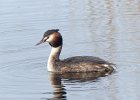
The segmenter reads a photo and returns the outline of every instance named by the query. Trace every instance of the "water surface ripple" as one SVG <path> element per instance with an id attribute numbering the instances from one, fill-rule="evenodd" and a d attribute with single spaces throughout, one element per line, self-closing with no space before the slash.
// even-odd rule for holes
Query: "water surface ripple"
<path id="1" fill-rule="evenodd" d="M 3 100 L 54 100 L 66 100 L 93 100 L 91 99 L 100 100 L 140 100 L 140 68 L 140 13 L 140 0 L 81 0 L 77 1 L 73 0 L 14 0 L 0 0 L 0 99 Z M 90 74 L 74 75 L 60 75 L 49 73 L 47 71 L 47 59 L 49 55 L 50 51 L 49 45 L 45 44 L 38 47 L 33 46 L 41 39 L 44 32 L 48 29 L 52 29 L 53 28 L 59 28 L 62 35 L 64 39 L 64 45 L 63 50 L 61 56 L 62 59 L 67 57 L 81 55 L 97 56 L 117 64 L 117 72 L 109 76 L 97 78 Z"/>

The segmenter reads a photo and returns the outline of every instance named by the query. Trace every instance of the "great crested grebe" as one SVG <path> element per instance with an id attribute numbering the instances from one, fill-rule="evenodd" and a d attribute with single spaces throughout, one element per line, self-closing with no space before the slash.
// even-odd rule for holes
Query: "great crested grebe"
<path id="1" fill-rule="evenodd" d="M 38 45 L 42 43 L 47 42 L 48 42 L 52 48 L 50 55 L 48 59 L 48 61 L 47 65 L 48 71 L 53 72 L 58 72 L 62 73 L 71 72 L 93 72 L 110 73 L 114 70 L 113 66 L 115 65 L 104 60 L 97 57 L 89 56 L 78 56 L 72 57 L 62 60 L 59 59 L 59 55 L 60 55 L 63 43 L 63 40 L 61 35 L 58 31 L 60 30 L 58 29 L 51 29 L 53 30 L 49 30 L 44 33 L 43 37 L 40 42 L 35 45 Z"/>

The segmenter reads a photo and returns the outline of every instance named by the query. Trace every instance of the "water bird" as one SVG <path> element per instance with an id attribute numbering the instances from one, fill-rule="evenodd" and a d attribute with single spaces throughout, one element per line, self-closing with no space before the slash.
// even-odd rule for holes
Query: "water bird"
<path id="1" fill-rule="evenodd" d="M 76 56 L 68 58 L 62 60 L 58 57 L 60 57 L 60 55 L 62 48 L 63 44 L 63 40 L 62 36 L 59 31 L 59 29 L 50 29 L 52 30 L 48 30 L 44 33 L 43 38 L 35 45 L 39 45 L 46 42 L 49 43 L 52 49 L 51 48 L 51 52 L 48 59 L 47 67 L 48 71 L 53 72 L 63 73 L 67 73 L 71 72 L 74 73 L 87 72 L 85 73 L 90 72 L 95 72 L 102 73 L 106 74 L 111 73 L 114 71 L 114 64 L 113 64 L 98 57 L 90 56 Z"/>

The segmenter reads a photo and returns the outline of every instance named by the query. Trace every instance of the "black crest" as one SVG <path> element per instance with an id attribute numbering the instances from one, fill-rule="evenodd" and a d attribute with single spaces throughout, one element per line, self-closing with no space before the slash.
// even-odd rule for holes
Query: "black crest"
<path id="1" fill-rule="evenodd" d="M 58 29 L 53 29 L 46 31 L 43 36 L 44 37 L 45 37 L 54 33 L 54 32 L 58 32 L 60 30 Z"/>

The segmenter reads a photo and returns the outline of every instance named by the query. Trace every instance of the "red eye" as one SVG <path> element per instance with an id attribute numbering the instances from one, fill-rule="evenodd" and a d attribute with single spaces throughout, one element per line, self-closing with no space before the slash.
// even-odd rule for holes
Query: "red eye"
<path id="1" fill-rule="evenodd" d="M 45 37 L 43 40 L 43 42 L 46 42 L 49 37 Z"/>

